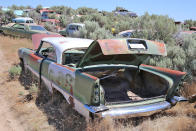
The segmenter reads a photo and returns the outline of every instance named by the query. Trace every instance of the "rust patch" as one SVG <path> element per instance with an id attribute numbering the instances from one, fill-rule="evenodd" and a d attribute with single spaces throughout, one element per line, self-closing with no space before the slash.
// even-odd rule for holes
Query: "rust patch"
<path id="1" fill-rule="evenodd" d="M 29 55 L 33 58 L 35 58 L 32 60 L 38 61 L 36 60 L 41 60 L 42 58 L 38 56 L 33 53 Z"/>
<path id="2" fill-rule="evenodd" d="M 71 97 L 70 95 L 69 99 L 70 104 L 73 108 L 75 106 L 74 101 L 72 95 L 73 97 L 73 89 L 71 85 L 70 90 Z"/>
<path id="3" fill-rule="evenodd" d="M 156 41 L 152 41 L 148 40 L 151 42 L 155 44 L 156 46 L 157 44 L 158 49 L 161 54 L 164 54 L 165 52 L 166 51 L 164 47 L 165 47 L 164 44 Z"/>
<path id="4" fill-rule="evenodd" d="M 95 80 L 99 79 L 98 78 L 89 74 L 85 73 L 82 73 L 85 75 Z"/>
<path id="5" fill-rule="evenodd" d="M 55 64 L 65 68 L 69 69 L 69 70 L 74 72 L 76 70 L 70 67 L 59 64 L 55 63 Z"/>
<path id="6" fill-rule="evenodd" d="M 143 66 L 152 68 L 165 72 L 172 74 L 179 75 L 184 75 L 187 73 L 185 72 L 184 72 L 173 70 L 166 68 L 159 67 L 153 66 L 142 64 L 140 65 Z"/>
<path id="7" fill-rule="evenodd" d="M 111 40 L 107 39 L 109 40 L 98 40 L 98 42 L 101 48 L 104 55 L 120 54 L 127 54 L 125 53 L 129 52 L 127 44 L 122 40 Z"/>

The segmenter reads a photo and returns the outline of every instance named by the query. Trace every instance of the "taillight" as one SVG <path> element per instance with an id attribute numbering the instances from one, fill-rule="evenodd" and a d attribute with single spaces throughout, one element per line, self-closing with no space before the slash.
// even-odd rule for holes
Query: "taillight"
<path id="1" fill-rule="evenodd" d="M 97 104 L 100 102 L 100 92 L 99 85 L 97 84 L 95 84 L 94 89 L 94 103 Z"/>

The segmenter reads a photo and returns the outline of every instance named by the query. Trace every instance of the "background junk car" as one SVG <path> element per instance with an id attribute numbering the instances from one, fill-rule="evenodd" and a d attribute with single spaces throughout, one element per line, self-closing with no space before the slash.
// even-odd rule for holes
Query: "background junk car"
<path id="1" fill-rule="evenodd" d="M 64 36 L 75 37 L 79 37 L 80 35 L 79 29 L 80 30 L 82 28 L 84 28 L 85 24 L 79 23 L 70 23 L 72 24 L 68 24 L 66 28 L 63 30 L 59 31 L 60 34 Z"/>
<path id="2" fill-rule="evenodd" d="M 38 25 L 34 23 L 33 24 L 31 23 L 32 24 L 22 23 L 16 23 L 14 24 L 9 24 L 8 26 L 4 26 L 0 27 L 0 32 L 4 34 L 4 35 L 8 35 L 16 37 L 20 37 L 27 38 L 31 39 L 33 34 L 40 33 L 54 34 L 58 34 L 56 33 L 50 32 L 46 30 L 43 26 Z"/>
<path id="3" fill-rule="evenodd" d="M 20 17 L 12 19 L 12 22 L 15 23 L 34 23 L 34 20 L 32 18 L 26 17 Z"/>
<path id="4" fill-rule="evenodd" d="M 88 119 L 91 116 L 97 116 L 101 117 L 110 116 L 114 117 L 135 116 L 145 116 L 161 110 L 168 109 L 181 99 L 178 99 L 181 97 L 174 96 L 183 77 L 187 73 L 178 71 L 157 67 L 140 64 L 150 55 L 159 55 L 166 56 L 166 48 L 164 44 L 157 42 L 140 39 L 135 39 L 131 38 L 127 39 L 110 39 L 93 41 L 93 40 L 75 38 L 53 37 L 40 36 L 40 34 L 36 34 L 32 36 L 35 50 L 24 48 L 19 49 L 18 53 L 25 70 L 28 69 L 40 78 L 44 82 L 51 93 L 55 89 L 62 93 L 69 104 L 71 104 L 73 108 Z"/>

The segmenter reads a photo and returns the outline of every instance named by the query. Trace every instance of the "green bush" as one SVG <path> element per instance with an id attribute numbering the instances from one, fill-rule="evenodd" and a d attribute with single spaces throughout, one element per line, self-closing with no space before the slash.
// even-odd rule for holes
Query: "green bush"
<path id="1" fill-rule="evenodd" d="M 82 35 L 79 35 L 83 38 L 87 38 L 96 40 L 97 39 L 113 38 L 112 34 L 107 30 L 105 28 L 101 28 L 97 22 L 93 21 L 92 22 L 90 21 L 85 21 L 84 24 L 85 24 L 85 28 L 83 28 L 80 30 L 80 34 Z"/>
<path id="2" fill-rule="evenodd" d="M 72 21 L 71 17 L 65 15 L 61 15 L 59 18 L 60 24 L 61 27 L 65 28 L 67 25 L 68 24 L 72 22 Z"/>
<path id="3" fill-rule="evenodd" d="M 12 21 L 12 19 L 16 18 L 16 16 L 13 11 L 14 10 L 11 10 L 4 12 L 1 10 L 0 11 L 0 16 L 1 22 L 7 24 L 7 23 L 11 23 Z"/>
<path id="4" fill-rule="evenodd" d="M 185 20 L 184 22 L 187 28 L 194 27 L 196 26 L 196 21 L 195 21 L 191 19 L 189 20 Z"/>
<path id="5" fill-rule="evenodd" d="M 162 40 L 166 43 L 172 39 L 173 39 L 173 33 L 174 35 L 177 31 L 177 27 L 175 25 L 174 20 L 168 17 L 169 16 L 153 15 L 149 15 L 147 12 L 146 14 L 142 16 L 135 19 L 134 20 L 131 24 L 132 29 L 134 29 L 139 30 L 140 34 L 138 35 L 136 35 L 136 37 L 141 38 L 143 38 L 151 40 Z"/>
<path id="6" fill-rule="evenodd" d="M 36 94 L 38 91 L 38 86 L 36 84 L 32 84 L 29 89 L 29 93 L 32 94 Z"/>
<path id="7" fill-rule="evenodd" d="M 35 22 L 39 23 L 41 20 L 41 14 L 35 11 L 31 11 L 28 13 L 29 17 L 31 17 Z"/>
<path id="8" fill-rule="evenodd" d="M 21 66 L 17 65 L 13 66 L 9 69 L 9 76 L 12 80 L 13 79 L 17 77 L 21 74 L 22 69 Z"/>
<path id="9" fill-rule="evenodd" d="M 167 53 L 168 53 L 167 57 L 157 57 L 151 58 L 148 62 L 148 64 L 173 69 L 187 72 L 190 77 L 196 76 L 195 71 L 196 73 L 196 40 L 195 38 L 196 36 L 192 35 L 193 36 L 186 36 L 183 38 L 183 42 L 182 46 L 177 45 L 174 40 L 167 43 Z"/>
<path id="10" fill-rule="evenodd" d="M 96 9 L 84 7 L 81 7 L 76 10 L 78 13 L 78 14 L 83 15 L 91 14 L 94 13 L 98 13 L 98 10 Z"/>
<path id="11" fill-rule="evenodd" d="M 54 10 L 55 10 L 55 12 L 62 15 L 71 16 L 77 13 L 76 12 L 74 9 L 73 9 L 69 7 L 63 6 L 52 6 L 51 9 Z"/>
<path id="12" fill-rule="evenodd" d="M 51 24 L 50 22 L 46 22 L 44 25 L 45 28 L 49 31 L 56 32 L 56 28 L 55 25 Z"/>

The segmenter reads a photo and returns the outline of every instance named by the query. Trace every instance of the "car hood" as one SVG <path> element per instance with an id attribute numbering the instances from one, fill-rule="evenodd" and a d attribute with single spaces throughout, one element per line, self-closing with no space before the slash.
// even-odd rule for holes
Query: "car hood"
<path id="1" fill-rule="evenodd" d="M 159 55 L 166 56 L 167 54 L 166 48 L 165 44 L 158 42 L 140 39 L 134 38 L 131 38 L 127 39 L 111 39 L 97 40 L 92 43 L 89 47 L 81 60 L 78 64 L 77 67 L 82 67 L 91 65 L 106 64 L 123 64 L 134 65 L 138 66 L 139 65 L 144 61 L 146 60 L 149 55 Z"/>

